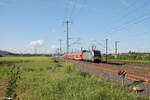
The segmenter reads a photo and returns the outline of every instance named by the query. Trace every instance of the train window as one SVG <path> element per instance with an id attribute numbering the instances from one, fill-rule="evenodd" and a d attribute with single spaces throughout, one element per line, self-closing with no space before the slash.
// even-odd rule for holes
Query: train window
<path id="1" fill-rule="evenodd" d="M 100 56 L 101 55 L 100 51 L 95 51 L 97 50 L 93 51 L 94 52 L 94 56 Z"/>

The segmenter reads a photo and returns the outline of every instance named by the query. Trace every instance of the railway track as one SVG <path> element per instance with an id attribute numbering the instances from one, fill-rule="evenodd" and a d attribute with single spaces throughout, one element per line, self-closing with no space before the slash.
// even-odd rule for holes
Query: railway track
<path id="1" fill-rule="evenodd" d="M 150 62 L 137 62 L 123 61 L 116 61 L 110 60 L 107 62 L 111 63 L 122 64 L 131 65 L 145 67 L 150 68 Z"/>
<path id="2" fill-rule="evenodd" d="M 126 77 L 127 78 L 135 80 L 146 81 L 144 82 L 150 83 L 150 70 L 146 70 L 141 68 L 133 68 L 128 66 L 120 65 L 115 65 L 100 63 L 85 62 L 81 61 L 69 60 L 71 62 L 76 64 L 80 64 L 91 68 L 95 68 L 95 69 L 111 73 L 117 75 L 120 70 L 125 70 L 127 72 Z"/>
<path id="3" fill-rule="evenodd" d="M 121 84 L 128 88 L 132 91 L 134 90 L 132 89 L 136 86 L 142 89 L 143 90 L 140 94 L 145 96 L 150 97 L 150 70 L 147 70 L 142 68 L 138 68 L 130 66 L 124 65 L 118 65 L 102 63 L 96 63 L 81 61 L 74 60 L 68 59 L 62 59 L 68 62 L 70 62 L 74 64 L 76 66 L 82 70 L 95 74 L 96 76 L 102 78 L 102 79 L 111 81 L 113 83 L 117 84 Z M 127 72 L 125 76 L 125 78 L 121 78 L 118 74 L 118 72 L 121 70 L 123 70 Z"/>

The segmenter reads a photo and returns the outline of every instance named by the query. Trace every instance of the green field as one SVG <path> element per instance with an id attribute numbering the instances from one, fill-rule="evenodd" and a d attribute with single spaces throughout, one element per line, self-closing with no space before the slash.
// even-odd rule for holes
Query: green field
<path id="1" fill-rule="evenodd" d="M 8 85 L 6 90 L 4 91 L 0 91 L 5 93 L 6 94 L 2 96 L 10 96 L 14 98 L 18 98 L 21 100 L 137 100 L 137 98 L 135 94 L 127 89 L 123 88 L 122 86 L 111 84 L 110 82 L 100 79 L 95 76 L 88 73 L 80 70 L 71 64 L 58 60 L 53 59 L 55 58 L 40 56 L 36 56 L 38 57 L 1 57 L 0 60 L 0 81 L 6 80 L 8 81 Z"/>
<path id="2" fill-rule="evenodd" d="M 107 55 L 109 61 L 110 60 L 124 61 L 135 62 L 150 62 L 150 53 L 139 53 L 133 52 L 129 52 L 125 54 L 118 54 L 116 59 L 115 56 L 116 55 L 110 54 Z M 105 62 L 106 55 L 104 54 L 103 53 L 102 58 Z"/>
<path id="3" fill-rule="evenodd" d="M 146 63 L 150 63 L 150 60 L 124 60 L 112 59 L 108 59 L 111 61 L 116 61 L 129 62 L 141 62 Z"/>

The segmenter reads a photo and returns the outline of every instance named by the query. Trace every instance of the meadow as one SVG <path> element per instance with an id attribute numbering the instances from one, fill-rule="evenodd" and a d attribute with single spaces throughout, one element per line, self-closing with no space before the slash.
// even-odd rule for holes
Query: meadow
<path id="1" fill-rule="evenodd" d="M 115 60 L 120 61 L 118 60 L 123 61 L 137 62 L 150 62 L 150 53 L 139 53 L 133 52 L 129 52 L 125 54 L 118 54 L 116 59 L 115 56 L 112 54 L 108 54 L 108 59 L 111 60 Z M 103 61 L 104 60 L 105 60 L 106 55 L 104 53 L 102 56 Z"/>
<path id="2" fill-rule="evenodd" d="M 70 63 L 65 62 L 55 58 L 43 56 L 25 57 L 5 56 L 7 57 L 0 57 L 0 81 L 7 80 L 8 84 L 5 90 L 3 95 L 0 94 L 0 97 L 4 96 L 11 97 L 14 99 L 27 100 L 136 100 L 138 99 L 136 95 L 132 92 L 125 88 L 119 85 L 112 84 L 111 82 L 103 80 L 89 73 L 80 70 Z M 146 100 L 148 99 L 142 97 L 143 99 L 141 100 Z"/>

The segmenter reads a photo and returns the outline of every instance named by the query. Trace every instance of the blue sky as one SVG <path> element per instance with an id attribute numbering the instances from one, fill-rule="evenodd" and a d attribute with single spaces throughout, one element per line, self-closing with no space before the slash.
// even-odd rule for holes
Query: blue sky
<path id="1" fill-rule="evenodd" d="M 108 38 L 109 53 L 114 53 L 114 45 L 115 41 L 119 41 L 118 46 L 119 52 L 126 52 L 130 50 L 141 52 L 150 52 L 150 27 L 149 29 L 150 23 L 150 0 L 0 0 L 0 50 L 6 50 L 14 52 L 20 52 L 33 53 L 35 48 L 40 52 L 54 52 L 59 46 L 59 39 L 63 39 L 62 44 L 65 48 L 66 39 L 66 35 L 65 30 L 66 30 L 66 26 L 63 22 L 67 20 L 67 19 L 71 21 L 70 28 L 70 43 L 78 41 L 80 44 L 74 44 L 69 48 L 78 49 L 82 47 L 88 49 L 92 44 L 96 44 L 97 48 L 104 51 L 105 39 Z"/>

